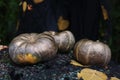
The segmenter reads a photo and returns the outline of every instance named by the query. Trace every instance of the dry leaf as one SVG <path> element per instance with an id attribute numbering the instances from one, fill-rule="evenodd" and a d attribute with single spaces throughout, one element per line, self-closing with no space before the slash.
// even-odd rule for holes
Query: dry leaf
<path id="1" fill-rule="evenodd" d="M 17 32 L 20 24 L 20 21 L 18 20 L 17 21 L 16 30 Z"/>
<path id="2" fill-rule="evenodd" d="M 77 78 L 79 79 L 83 76 L 80 75 L 82 74 L 78 72 L 77 74 Z"/>
<path id="3" fill-rule="evenodd" d="M 70 64 L 74 65 L 75 66 L 86 67 L 91 67 L 89 66 L 83 65 L 78 62 L 74 60 L 71 60 Z"/>
<path id="4" fill-rule="evenodd" d="M 33 0 L 34 3 L 37 4 L 41 3 L 45 0 Z"/>
<path id="5" fill-rule="evenodd" d="M 87 68 L 83 69 L 82 69 L 80 73 L 77 74 L 78 79 L 82 78 L 84 80 L 107 80 L 107 78 L 106 74 L 103 73 L 99 71 Z"/>
<path id="6" fill-rule="evenodd" d="M 28 2 L 24 1 L 22 6 L 23 8 L 23 12 L 25 12 L 27 8 L 27 3 Z"/>
<path id="7" fill-rule="evenodd" d="M 69 25 L 69 21 L 62 18 L 64 17 L 60 16 L 58 20 L 58 24 L 57 22 L 59 30 L 63 30 L 67 29 Z"/>
<path id="8" fill-rule="evenodd" d="M 120 80 L 120 79 L 119 79 L 115 77 L 111 77 L 111 79 L 109 80 Z"/>
<path id="9" fill-rule="evenodd" d="M 32 9 L 32 5 L 28 4 L 28 10 L 31 11 Z"/>
<path id="10" fill-rule="evenodd" d="M 4 45 L 0 45 L 0 50 L 2 50 L 8 48 L 8 46 Z M 1 40 L 0 39 L 0 41 L 1 41 Z"/>
<path id="11" fill-rule="evenodd" d="M 101 7 L 104 19 L 105 20 L 109 19 L 108 18 L 108 13 L 104 6 L 102 5 Z"/>

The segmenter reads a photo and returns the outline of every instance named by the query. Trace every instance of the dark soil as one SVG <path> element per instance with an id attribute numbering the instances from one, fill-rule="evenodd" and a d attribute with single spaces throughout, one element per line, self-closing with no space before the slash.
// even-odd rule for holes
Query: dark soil
<path id="1" fill-rule="evenodd" d="M 77 72 L 78 72 L 82 69 L 84 68 L 80 67 L 77 67 L 73 65 L 70 64 L 70 60 L 73 59 L 72 53 L 66 54 L 62 54 L 58 53 L 56 57 L 53 59 L 49 61 L 40 63 L 33 65 L 22 66 L 14 64 L 10 59 L 8 54 L 8 50 L 2 50 L 4 51 L 0 51 L 0 80 L 78 80 L 77 76 Z M 111 77 L 115 77 L 120 78 L 120 64 L 118 64 L 113 61 L 112 61 L 108 64 L 108 68 L 106 70 L 104 67 L 100 66 L 92 66 L 89 68 L 95 69 L 99 71 L 101 71 L 105 73 L 109 78 Z"/>

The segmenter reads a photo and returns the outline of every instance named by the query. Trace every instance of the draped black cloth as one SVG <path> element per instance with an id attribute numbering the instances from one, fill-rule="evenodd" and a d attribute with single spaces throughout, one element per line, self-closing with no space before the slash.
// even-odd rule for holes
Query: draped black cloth
<path id="1" fill-rule="evenodd" d="M 65 0 L 64 2 L 64 6 L 65 6 L 63 10 L 63 14 L 64 18 L 69 20 L 70 22 L 69 30 L 72 31 L 75 36 L 76 40 L 79 40 L 83 38 L 89 38 L 87 39 L 97 40 L 99 36 L 100 20 L 102 16 L 103 18 L 102 13 L 101 7 L 102 5 L 105 6 L 106 10 L 109 11 L 108 4 L 109 3 L 105 0 Z"/>
<path id="2" fill-rule="evenodd" d="M 23 3 L 19 8 L 19 12 L 20 10 L 19 15 L 19 22 L 20 20 L 19 24 L 17 34 L 26 33 L 32 33 L 30 32 L 40 33 L 44 31 L 48 31 L 49 30 L 54 31 L 58 31 L 57 25 L 57 21 L 55 15 L 55 11 L 53 11 L 55 8 L 53 6 L 52 0 L 46 0 L 41 3 L 37 4 L 33 3 L 33 1 L 31 0 L 24 0 L 27 2 L 27 6 L 30 5 L 32 6 L 32 9 L 30 10 L 26 9 L 26 10 L 24 13 L 22 9 L 23 5 Z M 23 0 L 22 2 L 24 2 Z"/>
<path id="3" fill-rule="evenodd" d="M 66 29 L 69 30 L 74 34 L 76 41 L 77 41 L 83 38 L 89 38 L 87 39 L 97 40 L 99 36 L 100 20 L 102 16 L 102 18 L 104 17 L 102 13 L 103 13 L 101 7 L 102 6 L 104 6 L 105 10 L 108 12 L 107 15 L 109 18 L 109 12 L 108 1 L 106 0 L 44 0 L 42 3 L 36 4 L 31 0 L 24 0 L 28 2 L 26 3 L 32 5 L 32 10 L 26 10 L 26 12 L 23 12 L 22 10 L 22 6 L 20 6 L 20 18 L 19 16 L 20 23 L 17 33 L 18 34 L 31 32 L 35 32 L 40 33 L 44 31 L 48 31 L 50 30 L 55 31 L 59 31 L 58 28 L 57 22 L 60 16 L 64 16 L 62 17 L 70 22 L 69 27 Z M 111 25 L 110 18 L 105 19 L 107 20 L 102 19 L 107 23 L 108 28 L 112 26 Z M 111 30 L 109 30 L 107 34 L 110 34 L 111 32 Z"/>

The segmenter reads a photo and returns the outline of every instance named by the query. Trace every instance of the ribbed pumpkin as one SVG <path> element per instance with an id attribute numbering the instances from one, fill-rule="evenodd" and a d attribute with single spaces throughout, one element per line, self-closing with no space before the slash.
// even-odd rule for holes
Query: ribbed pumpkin
<path id="1" fill-rule="evenodd" d="M 41 36 L 41 34 L 33 33 L 24 33 L 26 34 L 22 34 L 14 38 L 11 42 L 9 46 L 9 54 L 11 58 L 15 63 L 22 64 L 34 64 L 40 61 L 44 61 L 48 60 L 52 58 L 56 55 L 58 47 L 57 49 L 57 47 L 55 43 L 54 37 L 53 39 L 51 36 L 50 36 L 42 34 Z"/>
<path id="2" fill-rule="evenodd" d="M 86 39 L 83 39 L 79 41 L 75 44 L 74 51 L 73 50 L 75 58 L 81 63 L 87 65 L 107 65 L 109 62 L 111 58 L 111 51 L 109 47 L 110 46 L 108 46 L 105 44 L 99 41 L 94 41 Z"/>
<path id="3" fill-rule="evenodd" d="M 54 38 L 60 52 L 66 52 L 70 51 L 73 47 L 75 43 L 75 39 L 74 36 L 70 31 L 66 30 L 67 31 L 57 32 L 59 33 L 52 31 L 48 31 L 47 33 L 47 31 L 42 34 L 47 34 L 52 36 Z"/>

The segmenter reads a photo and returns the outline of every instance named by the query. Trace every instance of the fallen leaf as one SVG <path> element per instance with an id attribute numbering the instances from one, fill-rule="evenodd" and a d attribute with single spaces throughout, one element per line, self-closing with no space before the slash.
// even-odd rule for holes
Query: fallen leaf
<path id="1" fill-rule="evenodd" d="M 69 21 L 62 18 L 64 17 L 60 16 L 58 20 L 58 24 L 57 22 L 59 30 L 63 30 L 67 29 L 69 25 Z"/>
<path id="2" fill-rule="evenodd" d="M 32 5 L 28 4 L 28 10 L 31 11 L 32 9 Z"/>
<path id="3" fill-rule="evenodd" d="M 120 79 L 119 79 L 115 77 L 111 77 L 111 79 L 109 80 L 120 80 Z"/>
<path id="4" fill-rule="evenodd" d="M 0 50 L 2 50 L 8 48 L 8 46 L 4 45 L 0 45 Z"/>
<path id="5" fill-rule="evenodd" d="M 34 3 L 37 4 L 41 3 L 45 0 L 33 0 Z"/>
<path id="6" fill-rule="evenodd" d="M 106 20 L 108 19 L 108 13 L 104 6 L 102 5 L 101 7 L 103 16 L 105 21 Z"/>
<path id="7" fill-rule="evenodd" d="M 82 69 L 80 73 L 77 74 L 78 79 L 82 78 L 84 80 L 107 80 L 108 76 L 107 78 L 107 75 L 102 72 L 92 69 L 87 68 L 83 68 L 85 69 Z"/>
<path id="8" fill-rule="evenodd" d="M 78 62 L 74 60 L 71 60 L 70 64 L 75 65 L 73 66 L 85 67 L 91 67 L 89 66 L 83 65 Z"/>
<path id="9" fill-rule="evenodd" d="M 80 75 L 82 74 L 78 72 L 77 74 L 77 78 L 79 79 L 83 76 Z"/>
<path id="10" fill-rule="evenodd" d="M 16 30 L 17 31 L 18 31 L 20 23 L 19 19 L 18 21 L 17 19 Z"/>
<path id="11" fill-rule="evenodd" d="M 23 10 L 23 12 L 25 12 L 27 8 L 27 3 L 28 2 L 24 1 L 22 6 Z"/>

